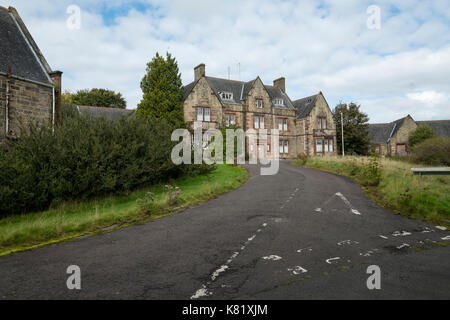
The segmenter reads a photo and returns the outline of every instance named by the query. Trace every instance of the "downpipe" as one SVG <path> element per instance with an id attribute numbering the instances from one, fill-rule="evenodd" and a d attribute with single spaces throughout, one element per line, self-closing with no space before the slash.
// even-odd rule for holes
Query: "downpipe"
<path id="1" fill-rule="evenodd" d="M 9 132 L 9 110 L 10 98 L 11 90 L 10 86 L 11 86 L 10 82 L 11 76 L 11 67 L 8 67 L 8 71 L 6 81 L 6 94 L 5 113 L 5 135 L 7 136 Z"/>

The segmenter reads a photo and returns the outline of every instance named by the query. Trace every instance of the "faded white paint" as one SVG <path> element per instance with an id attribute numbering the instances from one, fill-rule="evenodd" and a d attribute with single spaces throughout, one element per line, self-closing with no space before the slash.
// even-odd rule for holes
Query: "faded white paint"
<path id="1" fill-rule="evenodd" d="M 403 231 L 399 232 L 401 231 L 395 231 L 392 235 L 392 236 L 397 237 L 401 236 L 405 237 L 403 236 L 408 236 L 412 234 L 409 232 Z"/>
<path id="2" fill-rule="evenodd" d="M 269 255 L 271 256 L 262 257 L 263 260 L 265 260 L 278 261 L 282 259 L 282 257 L 275 255 Z"/>
<path id="3" fill-rule="evenodd" d="M 334 258 L 330 258 L 326 260 L 326 263 L 331 264 L 332 264 L 333 261 L 336 261 L 342 259 L 340 257 L 336 257 Z"/>
<path id="4" fill-rule="evenodd" d="M 297 267 L 291 268 L 286 269 L 290 272 L 292 272 L 293 275 L 297 275 L 301 274 L 306 273 L 309 271 L 300 266 L 295 266 Z"/>
<path id="5" fill-rule="evenodd" d="M 408 247 L 410 247 L 410 245 L 405 243 L 406 244 L 403 244 L 396 248 L 400 250 L 401 249 Z"/>
<path id="6" fill-rule="evenodd" d="M 339 241 L 338 246 L 349 245 L 355 244 L 359 244 L 359 242 L 350 240 L 345 240 L 340 242 Z"/>
<path id="7" fill-rule="evenodd" d="M 335 194 L 337 196 L 350 208 L 352 213 L 356 215 L 361 215 L 361 213 L 353 207 L 353 206 L 350 202 L 342 193 L 339 192 Z"/>
<path id="8" fill-rule="evenodd" d="M 384 239 L 388 239 L 388 237 L 381 235 L 379 235 L 379 237 Z"/>
<path id="9" fill-rule="evenodd" d="M 447 237 L 440 238 L 443 240 L 450 240 L 450 236 L 445 236 Z"/>
<path id="10" fill-rule="evenodd" d="M 206 286 L 203 285 L 191 298 L 192 300 L 197 299 L 204 297 L 210 296 L 212 294 L 207 290 Z"/>
<path id="11" fill-rule="evenodd" d="M 445 231 L 447 230 L 447 228 L 443 226 L 436 226 L 436 228 L 440 230 Z"/>

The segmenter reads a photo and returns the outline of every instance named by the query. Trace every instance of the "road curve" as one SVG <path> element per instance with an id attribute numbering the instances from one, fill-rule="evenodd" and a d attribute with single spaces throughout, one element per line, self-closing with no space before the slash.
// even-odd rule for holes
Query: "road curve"
<path id="1" fill-rule="evenodd" d="M 429 224 L 399 216 L 379 207 L 366 197 L 360 186 L 349 179 L 331 174 L 292 166 L 287 162 L 281 162 L 279 174 L 272 176 L 259 176 L 256 167 L 249 167 L 251 179 L 239 189 L 176 215 L 102 235 L 34 250 L 0 258 L 0 299 L 450 299 L 450 247 L 440 247 L 437 243 L 449 241 L 450 232 Z M 71 264 L 81 268 L 81 290 L 68 290 L 66 270 Z M 372 265 L 379 266 L 381 271 L 381 290 L 369 290 L 367 286 L 367 268 Z"/>

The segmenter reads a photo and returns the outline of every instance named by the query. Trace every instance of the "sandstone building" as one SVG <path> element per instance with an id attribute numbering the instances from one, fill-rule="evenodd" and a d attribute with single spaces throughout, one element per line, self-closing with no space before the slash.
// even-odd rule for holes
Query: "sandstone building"
<path id="1" fill-rule="evenodd" d="M 7 8 L 0 7 L 0 135 L 0 145 L 6 137 L 17 137 L 22 124 L 26 126 L 29 122 L 47 124 L 53 127 L 61 123 L 62 119 L 61 100 L 61 78 L 62 72 L 52 70 L 15 9 L 11 7 Z"/>
<path id="2" fill-rule="evenodd" d="M 259 77 L 247 82 L 217 78 L 206 76 L 205 64 L 201 64 L 194 69 L 194 81 L 184 87 L 184 113 L 185 121 L 193 128 L 194 121 L 202 121 L 203 130 L 232 126 L 240 127 L 245 131 L 253 128 L 257 133 L 261 129 L 267 129 L 269 134 L 271 129 L 279 129 L 279 146 L 280 158 L 293 159 L 302 153 L 310 155 L 336 154 L 336 128 L 331 111 L 322 93 L 295 101 L 291 100 L 286 91 L 285 78 L 280 78 L 274 81 L 272 85 L 265 85 Z M 269 157 L 273 154 L 273 148 L 270 136 L 265 140 L 258 140 L 255 146 L 246 144 L 247 153 L 262 151 Z"/>
<path id="3" fill-rule="evenodd" d="M 419 126 L 430 126 L 439 136 L 446 137 L 450 137 L 450 120 L 426 121 L 415 121 L 410 115 L 390 123 L 369 124 L 369 133 L 371 141 L 371 151 L 378 154 L 384 155 L 397 156 L 395 155 L 404 156 L 410 152 L 408 142 L 410 134 Z"/>

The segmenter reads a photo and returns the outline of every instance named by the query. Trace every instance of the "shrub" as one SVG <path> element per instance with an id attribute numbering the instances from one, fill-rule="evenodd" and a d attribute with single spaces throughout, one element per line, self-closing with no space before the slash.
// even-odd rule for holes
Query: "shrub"
<path id="1" fill-rule="evenodd" d="M 303 166 L 307 163 L 308 159 L 308 156 L 304 153 L 300 153 L 299 155 L 298 153 L 297 160 L 297 164 Z"/>
<path id="2" fill-rule="evenodd" d="M 171 162 L 171 152 L 174 144 L 171 140 L 172 128 L 166 123 L 158 120 L 134 118 L 117 121 L 73 115 L 65 119 L 64 125 L 53 133 L 50 128 L 31 126 L 25 135 L 15 141 L 9 141 L 9 151 L 0 150 L 0 216 L 47 209 L 53 203 L 82 200 L 94 197 L 127 192 L 184 175 L 212 171 L 214 167 L 204 165 L 176 166 Z"/>
<path id="3" fill-rule="evenodd" d="M 363 181 L 365 185 L 370 186 L 377 186 L 380 184 L 382 177 L 382 171 L 380 161 L 378 157 L 371 157 L 368 163 L 364 164 L 361 170 L 360 174 Z"/>
<path id="4" fill-rule="evenodd" d="M 427 140 L 417 145 L 412 148 L 412 160 L 417 163 L 421 163 L 429 165 L 435 165 L 450 166 L 450 138 L 439 137 L 435 137 Z"/>

